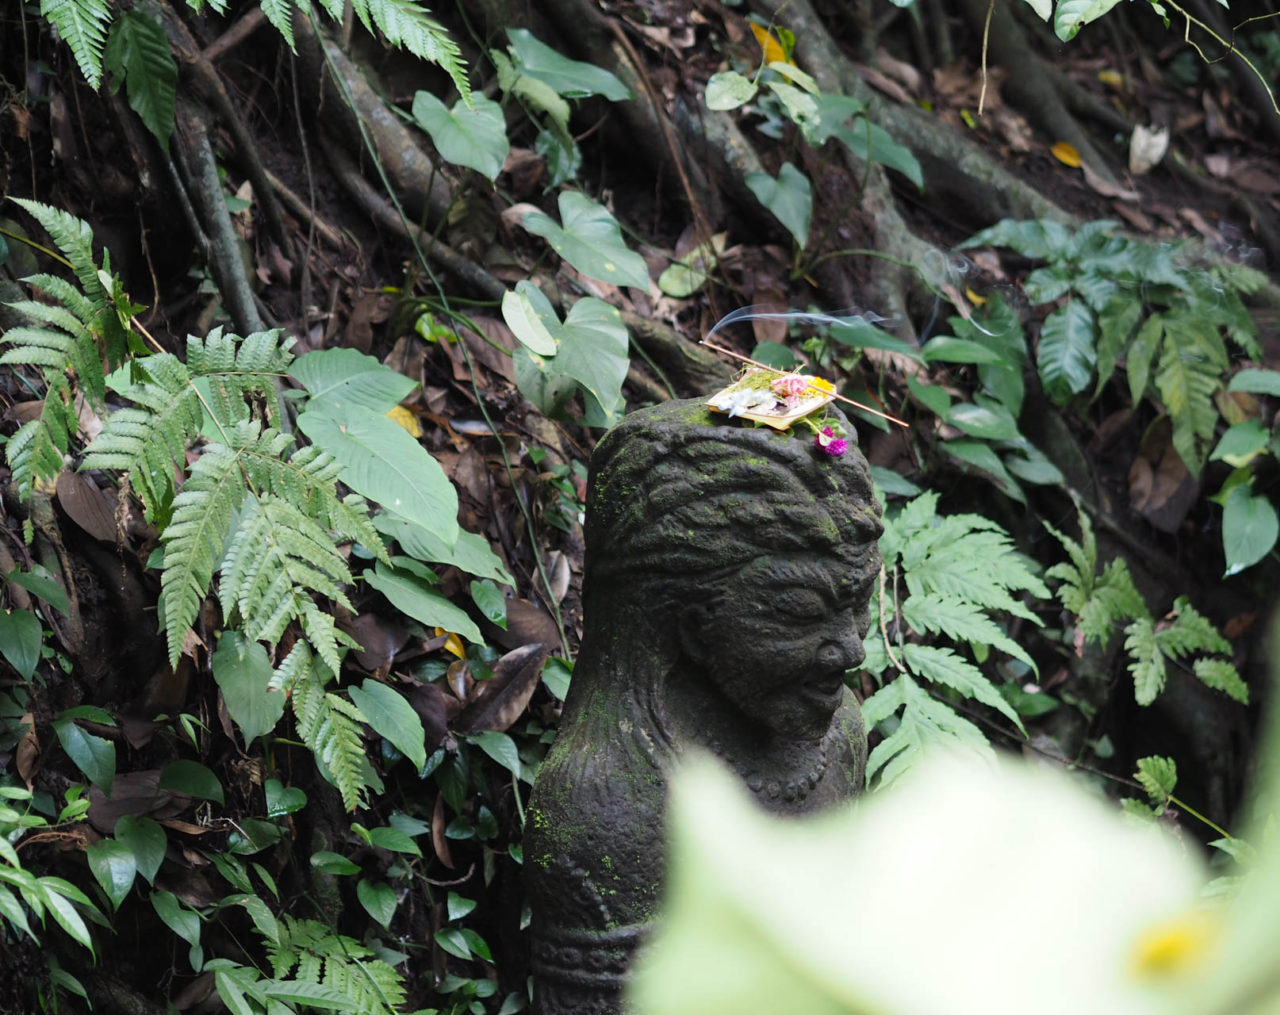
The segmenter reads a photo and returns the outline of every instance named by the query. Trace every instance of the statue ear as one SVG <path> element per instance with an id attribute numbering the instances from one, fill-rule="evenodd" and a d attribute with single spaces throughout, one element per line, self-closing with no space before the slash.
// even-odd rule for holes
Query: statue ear
<path id="1" fill-rule="evenodd" d="M 711 611 L 705 604 L 697 603 L 687 606 L 680 614 L 678 620 L 679 647 L 682 655 L 699 664 L 706 664 L 706 647 L 704 633 L 711 618 Z"/>

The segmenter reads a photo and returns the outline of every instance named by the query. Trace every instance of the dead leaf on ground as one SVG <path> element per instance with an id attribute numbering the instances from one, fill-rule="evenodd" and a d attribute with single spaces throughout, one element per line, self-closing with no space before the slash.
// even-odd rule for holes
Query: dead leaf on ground
<path id="1" fill-rule="evenodd" d="M 493 675 L 490 679 L 477 682 L 471 691 L 470 700 L 454 722 L 454 729 L 462 733 L 507 730 L 523 713 L 539 683 L 542 669 L 549 653 L 545 645 L 533 644 L 516 649 L 501 657 L 493 667 Z"/>
<path id="2" fill-rule="evenodd" d="M 1198 486 L 1172 444 L 1172 424 L 1166 416 L 1150 425 L 1141 442 L 1138 453 L 1129 470 L 1130 498 L 1131 506 L 1146 518 L 1151 525 L 1163 532 L 1172 533 L 1178 530 L 1198 495 Z"/>
<path id="3" fill-rule="evenodd" d="M 752 294 L 751 302 L 760 313 L 786 313 L 789 308 L 786 299 L 785 293 L 777 286 L 757 286 Z M 756 318 L 750 322 L 757 343 L 767 341 L 778 343 L 785 342 L 787 335 L 787 321 L 783 319 Z"/>
<path id="4" fill-rule="evenodd" d="M 422 722 L 425 736 L 425 750 L 429 753 L 435 750 L 443 740 L 447 732 L 449 723 L 461 710 L 463 706 L 458 700 L 448 695 L 435 683 L 416 684 L 406 691 L 406 697 Z"/>
<path id="5" fill-rule="evenodd" d="M 75 524 L 92 537 L 103 542 L 115 544 L 117 529 L 115 516 L 116 498 L 98 487 L 86 474 L 75 472 L 63 472 L 58 477 L 56 484 L 56 496 L 60 507 Z"/>
<path id="6" fill-rule="evenodd" d="M 20 718 L 19 725 L 27 728 L 15 748 L 15 763 L 17 772 L 24 782 L 28 790 L 32 789 L 34 776 L 39 771 L 40 746 L 35 731 L 33 713 L 27 712 Z"/>
<path id="7" fill-rule="evenodd" d="M 486 620 L 482 621 L 481 628 L 487 639 L 506 649 L 513 649 L 530 644 L 541 644 L 552 648 L 560 644 L 559 633 L 553 618 L 542 606 L 523 598 L 507 598 L 507 629 L 501 629 Z"/>
<path id="8" fill-rule="evenodd" d="M 510 383 L 515 384 L 514 359 L 504 351 L 513 352 L 519 344 L 513 333 L 503 321 L 491 316 L 473 315 L 471 320 L 485 337 L 481 337 L 468 328 L 463 329 L 462 334 L 468 349 L 474 359 L 491 371 L 498 374 Z"/>
<path id="9" fill-rule="evenodd" d="M 96 784 L 90 787 L 90 805 L 86 817 L 93 827 L 104 834 L 112 833 L 119 818 L 127 815 L 136 817 L 147 816 L 162 822 L 174 818 L 192 805 L 192 798 L 183 794 L 157 788 L 161 769 L 148 769 L 118 774 L 114 780 L 110 800 Z"/>
<path id="10" fill-rule="evenodd" d="M 445 815 L 443 794 L 436 794 L 431 823 L 431 835 L 433 849 L 438 859 L 448 868 L 454 869 L 455 865 L 450 852 L 445 832 L 447 824 Z"/>
<path id="11" fill-rule="evenodd" d="M 1138 201 L 1140 196 L 1138 192 L 1131 188 L 1126 188 L 1119 184 L 1108 180 L 1097 173 L 1087 164 L 1082 164 L 1081 167 L 1084 178 L 1088 186 L 1096 192 L 1104 196 L 1117 198 L 1122 201 Z"/>

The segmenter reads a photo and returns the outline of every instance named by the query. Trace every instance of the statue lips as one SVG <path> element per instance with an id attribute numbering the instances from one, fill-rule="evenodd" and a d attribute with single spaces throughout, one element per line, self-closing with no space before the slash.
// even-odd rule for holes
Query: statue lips
<path id="1" fill-rule="evenodd" d="M 805 680 L 801 685 L 801 696 L 807 701 L 825 714 L 832 714 L 842 702 L 844 688 L 843 669 Z"/>

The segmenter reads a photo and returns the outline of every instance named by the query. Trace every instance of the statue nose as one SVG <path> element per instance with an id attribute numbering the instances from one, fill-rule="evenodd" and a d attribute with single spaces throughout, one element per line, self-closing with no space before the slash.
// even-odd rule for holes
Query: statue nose
<path id="1" fill-rule="evenodd" d="M 826 641 L 817 651 L 817 661 L 823 670 L 851 669 L 860 665 L 865 657 L 865 650 L 859 637 L 852 632 L 844 638 Z"/>

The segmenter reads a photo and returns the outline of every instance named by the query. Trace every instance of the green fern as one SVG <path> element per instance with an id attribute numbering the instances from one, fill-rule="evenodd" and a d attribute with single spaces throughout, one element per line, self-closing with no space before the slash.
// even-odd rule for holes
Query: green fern
<path id="1" fill-rule="evenodd" d="M 278 330 L 253 334 L 243 339 L 216 329 L 205 338 L 188 337 L 186 365 L 172 354 L 159 354 L 134 361 L 140 381 L 124 393 L 136 405 L 113 413 L 86 452 L 85 468 L 127 471 L 132 488 L 139 492 L 148 520 L 162 520 L 169 514 L 176 491 L 175 470 L 182 462 L 187 448 L 198 436 L 206 410 L 218 428 L 234 427 L 252 417 L 251 400 L 267 400 L 272 407 L 271 418 L 283 417 L 274 389 L 292 358 L 288 351 L 294 342 Z"/>
<path id="2" fill-rule="evenodd" d="M 368 785 L 379 786 L 367 761 L 359 726 L 367 721 L 355 704 L 325 689 L 331 675 L 322 660 L 316 660 L 304 642 L 298 642 L 286 661 L 290 671 L 295 675 L 291 685 L 291 700 L 298 734 L 311 750 L 338 789 L 348 810 L 353 810 L 360 805 L 363 792 Z"/>
<path id="3" fill-rule="evenodd" d="M 969 645 L 980 660 L 992 647 L 1013 657 L 1035 672 L 1035 662 L 1003 629 L 992 612 L 1015 615 L 1039 624 L 1037 617 L 1016 595 L 1024 592 L 1043 599 L 1050 595 L 1000 527 L 978 515 L 938 515 L 938 494 L 926 492 L 905 505 L 897 515 L 887 519 L 881 544 L 885 570 L 896 577 L 884 589 L 895 601 L 883 600 L 878 589 L 872 599 L 872 616 L 885 618 L 880 634 L 867 638 L 865 669 L 878 676 L 892 665 L 899 673 L 863 703 L 868 725 L 885 724 L 885 737 L 868 758 L 867 778 L 886 786 L 907 769 L 924 749 L 939 744 L 989 751 L 985 736 L 973 723 L 959 715 L 943 696 L 977 701 L 999 712 L 1022 730 L 1021 717 L 976 663 L 957 650 Z M 896 603 L 898 571 L 909 594 L 901 604 Z M 956 647 L 934 644 L 939 636 L 951 640 Z M 899 635 L 891 642 L 883 634 L 893 628 Z M 927 682 L 939 691 L 934 696 L 923 686 Z"/>
<path id="4" fill-rule="evenodd" d="M 57 28 L 59 34 L 69 47 L 85 79 L 95 91 L 102 82 L 102 59 L 108 25 L 112 16 L 109 0 L 41 0 L 40 13 Z"/>
<path id="5" fill-rule="evenodd" d="M 1168 665 L 1193 657 L 1192 672 L 1207 686 L 1247 705 L 1249 689 L 1227 657 L 1233 652 L 1229 641 L 1183 597 L 1177 598 L 1168 616 L 1158 625 L 1135 586 L 1124 559 L 1114 559 L 1098 574 L 1096 540 L 1087 515 L 1078 515 L 1083 539 L 1078 543 L 1046 523 L 1046 527 L 1067 552 L 1071 562 L 1055 564 L 1045 576 L 1062 582 L 1057 594 L 1064 607 L 1077 618 L 1076 626 L 1081 636 L 1078 649 L 1091 642 L 1105 648 L 1113 632 L 1123 627 L 1127 669 L 1133 678 L 1136 702 L 1144 706 L 1152 703 L 1166 685 Z"/>
<path id="6" fill-rule="evenodd" d="M 392 45 L 405 48 L 418 57 L 436 65 L 446 71 L 466 104 L 471 106 L 471 94 L 466 72 L 459 48 L 444 29 L 417 0 L 354 0 L 353 9 L 367 29 L 372 32 L 375 25 Z"/>
<path id="7" fill-rule="evenodd" d="M 1198 475 L 1213 442 L 1218 413 L 1213 397 L 1220 385 L 1220 376 L 1228 370 L 1229 362 L 1224 344 L 1211 322 L 1185 308 L 1181 313 L 1171 312 L 1159 315 L 1163 334 L 1154 382 L 1173 423 L 1173 445 L 1193 475 Z"/>
<path id="8" fill-rule="evenodd" d="M 291 976 L 295 982 L 323 985 L 342 1003 L 324 1006 L 377 1015 L 394 1015 L 407 998 L 403 980 L 393 967 L 374 956 L 373 952 L 355 940 L 340 934 L 327 925 L 312 920 L 296 919 L 286 915 L 281 918 L 277 939 L 266 938 L 266 948 L 277 983 Z"/>
<path id="9" fill-rule="evenodd" d="M 72 378 L 92 409 L 105 412 L 104 361 L 109 370 L 121 363 L 129 349 L 127 321 L 138 308 L 129 303 L 118 278 L 111 274 L 109 255 L 104 254 L 101 268 L 92 255 L 92 232 L 84 221 L 34 201 L 13 199 L 43 225 L 70 264 L 81 287 L 53 275 L 39 274 L 23 279 L 57 302 L 51 303 L 23 300 L 9 304 L 36 324 L 10 328 L 1 339 L 7 347 L 0 357 L 0 365 L 39 367 L 47 389 L 40 417 L 25 424 L 11 440 L 7 456 L 21 498 L 29 497 L 36 482 L 54 480 L 79 428 L 70 383 Z"/>

